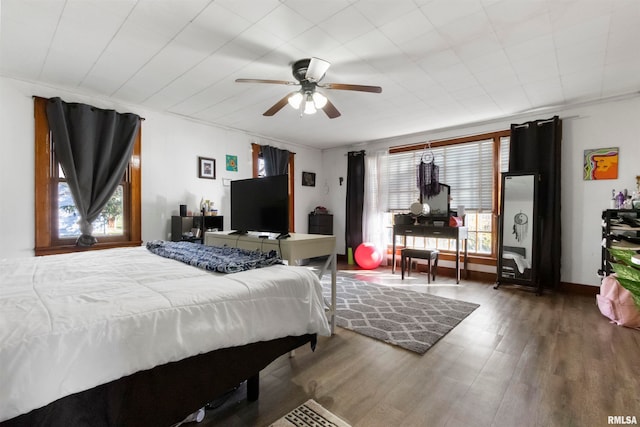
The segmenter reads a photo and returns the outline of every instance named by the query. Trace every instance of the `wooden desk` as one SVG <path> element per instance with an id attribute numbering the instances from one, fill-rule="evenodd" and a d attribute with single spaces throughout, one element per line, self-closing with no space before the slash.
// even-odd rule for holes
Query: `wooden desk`
<path id="1" fill-rule="evenodd" d="M 329 267 L 331 272 L 331 295 L 330 302 L 325 300 L 330 318 L 331 333 L 333 334 L 335 329 L 336 295 L 336 276 L 337 272 L 336 257 L 336 238 L 332 235 L 319 235 L 313 234 L 291 233 L 289 238 L 278 240 L 272 237 L 266 238 L 258 237 L 266 233 L 253 233 L 242 235 L 232 235 L 227 231 L 205 232 L 204 244 L 211 246 L 224 246 L 235 247 L 243 249 L 266 251 L 274 250 L 278 252 L 283 260 L 287 261 L 289 265 L 295 265 L 295 261 L 298 260 L 328 255 L 328 259 L 317 276 L 321 279 Z"/>
<path id="2" fill-rule="evenodd" d="M 465 278 L 468 274 L 467 265 L 467 256 L 468 252 L 467 247 L 468 227 L 456 227 L 442 226 L 440 227 L 428 225 L 393 225 L 392 253 L 392 273 L 395 273 L 396 243 L 396 236 L 401 235 L 404 237 L 404 242 L 406 245 L 406 236 L 412 236 L 455 239 L 456 243 L 456 283 L 459 283 L 461 275 L 460 266 L 460 248 L 464 242 L 464 262 Z"/>

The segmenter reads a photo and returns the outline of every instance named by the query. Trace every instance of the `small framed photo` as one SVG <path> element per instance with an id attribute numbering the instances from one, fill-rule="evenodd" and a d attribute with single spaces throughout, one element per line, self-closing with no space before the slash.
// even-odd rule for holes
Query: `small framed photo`
<path id="1" fill-rule="evenodd" d="M 216 177 L 215 159 L 202 157 L 198 157 L 199 165 L 199 178 L 213 179 L 217 178 Z"/>
<path id="2" fill-rule="evenodd" d="M 315 184 L 316 174 L 312 172 L 302 172 L 302 185 L 304 186 L 308 186 L 315 187 Z"/>

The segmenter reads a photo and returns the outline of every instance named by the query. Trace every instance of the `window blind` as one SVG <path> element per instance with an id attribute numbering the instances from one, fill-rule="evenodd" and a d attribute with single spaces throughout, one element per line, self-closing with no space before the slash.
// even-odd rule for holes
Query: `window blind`
<path id="1" fill-rule="evenodd" d="M 510 137 L 500 137 L 500 168 L 499 172 L 501 173 L 509 171 L 509 157 Z"/>
<path id="2" fill-rule="evenodd" d="M 424 156 L 426 161 L 433 155 L 435 164 L 439 166 L 439 181 L 451 186 L 451 206 L 464 205 L 466 209 L 475 210 L 480 212 L 486 210 L 491 211 L 493 194 L 493 141 L 490 139 L 460 144 L 437 147 L 423 151 L 412 151 L 389 154 L 388 169 L 389 195 L 388 204 L 390 210 L 408 210 L 412 202 L 418 201 L 417 174 L 417 167 Z"/>

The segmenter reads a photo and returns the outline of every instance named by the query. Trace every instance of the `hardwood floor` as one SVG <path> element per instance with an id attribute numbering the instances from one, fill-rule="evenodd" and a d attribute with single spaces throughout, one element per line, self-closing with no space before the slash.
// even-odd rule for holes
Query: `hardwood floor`
<path id="1" fill-rule="evenodd" d="M 340 328 L 333 337 L 320 337 L 316 351 L 312 352 L 306 346 L 296 351 L 295 358 L 281 357 L 261 373 L 261 395 L 259 401 L 247 404 L 242 393 L 235 393 L 223 408 L 208 412 L 203 426 L 266 426 L 311 397 L 353 426 L 476 426 L 605 426 L 609 424 L 608 416 L 634 416 L 640 421 L 640 331 L 612 325 L 600 314 L 593 297 L 559 293 L 546 293 L 540 297 L 523 288 L 507 286 L 494 290 L 491 284 L 463 280 L 458 286 L 452 278 L 439 277 L 428 287 L 425 274 L 415 275 L 401 283 L 398 274 L 392 275 L 388 269 L 379 269 L 373 272 L 345 271 L 361 279 L 389 285 L 408 286 L 419 291 L 481 304 L 478 308 L 422 356 Z"/>

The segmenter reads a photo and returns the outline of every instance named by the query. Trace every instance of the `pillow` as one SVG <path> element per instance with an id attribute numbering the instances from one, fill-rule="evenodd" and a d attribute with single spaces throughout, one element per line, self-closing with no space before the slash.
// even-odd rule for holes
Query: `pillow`
<path id="1" fill-rule="evenodd" d="M 600 294 L 596 295 L 596 302 L 602 314 L 610 319 L 611 323 L 632 328 L 640 329 L 640 311 L 634 301 L 632 294 L 626 289 L 622 287 L 614 275 L 610 275 L 603 279 L 600 289 Z"/>

